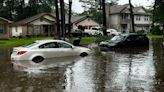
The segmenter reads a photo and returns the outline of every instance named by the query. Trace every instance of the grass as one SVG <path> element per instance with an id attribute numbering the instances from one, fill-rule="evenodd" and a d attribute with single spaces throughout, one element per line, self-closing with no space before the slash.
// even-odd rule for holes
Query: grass
<path id="1" fill-rule="evenodd" d="M 53 37 L 33 37 L 31 38 L 13 38 L 9 40 L 0 40 L 0 48 L 4 48 L 11 47 L 20 46 L 24 45 L 29 44 L 36 40 L 40 40 L 49 39 L 53 39 Z M 97 36 L 99 37 L 95 36 L 97 37 L 82 37 L 80 43 L 81 44 L 87 44 L 95 42 L 100 42 L 100 41 L 109 39 L 112 37 L 104 36 L 99 36 L 101 37 Z M 152 38 L 161 38 L 164 36 L 160 35 L 156 35 L 148 34 L 147 37 L 151 39 Z M 71 38 L 70 43 L 73 43 L 73 40 L 76 38 Z"/>
<path id="2" fill-rule="evenodd" d="M 33 37 L 31 38 L 13 38 L 9 40 L 0 40 L 0 48 L 15 47 L 29 44 L 36 40 L 52 39 L 54 38 L 52 37 Z M 82 37 L 81 41 L 79 42 L 82 44 L 86 44 L 94 42 L 97 40 L 97 37 Z M 70 42 L 73 43 L 74 38 L 72 38 Z"/>
<path id="3" fill-rule="evenodd" d="M 97 39 L 97 37 L 84 37 L 81 39 L 81 43 L 84 44 L 92 43 L 96 41 Z"/>
<path id="4" fill-rule="evenodd" d="M 0 40 L 0 48 L 11 47 L 24 45 L 29 44 L 36 40 L 50 39 L 52 39 L 52 37 L 36 37 L 32 38 L 13 38 L 9 40 Z"/>
<path id="5" fill-rule="evenodd" d="M 156 35 L 148 34 L 147 37 L 151 39 L 152 38 L 163 38 L 163 36 L 161 35 Z"/>

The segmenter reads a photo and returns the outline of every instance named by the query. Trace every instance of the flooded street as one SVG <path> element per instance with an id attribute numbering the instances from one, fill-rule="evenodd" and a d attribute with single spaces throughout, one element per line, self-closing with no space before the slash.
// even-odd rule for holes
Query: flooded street
<path id="1" fill-rule="evenodd" d="M 84 58 L 80 57 L 72 57 L 56 58 L 45 60 L 44 62 L 37 64 L 30 61 L 17 61 L 11 62 L 10 57 L 11 49 L 0 49 L 0 88 L 1 92 L 164 92 L 164 45 L 162 45 L 162 39 L 154 39 L 150 41 L 150 48 L 130 48 L 118 49 L 107 52 L 98 52 L 93 55 Z"/>

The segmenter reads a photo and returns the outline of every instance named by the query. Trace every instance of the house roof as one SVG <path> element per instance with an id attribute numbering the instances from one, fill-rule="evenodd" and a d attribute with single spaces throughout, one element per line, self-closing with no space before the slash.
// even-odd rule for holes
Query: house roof
<path id="1" fill-rule="evenodd" d="M 114 5 L 109 8 L 111 8 L 110 12 L 111 14 L 118 13 L 119 13 L 127 7 L 128 7 L 128 4 L 124 4 L 126 5 Z"/>
<path id="2" fill-rule="evenodd" d="M 125 13 L 130 13 L 129 8 L 130 8 L 129 4 L 124 4 L 126 5 L 114 5 L 110 7 L 111 9 L 110 10 L 110 14 L 114 14 Z M 133 9 L 133 13 L 136 14 L 149 15 L 151 14 L 147 13 L 146 13 L 145 8 L 141 6 L 137 7 L 134 7 Z M 139 12 L 140 9 L 143 9 L 145 12 Z"/>
<path id="3" fill-rule="evenodd" d="M 84 15 L 80 15 L 82 16 L 71 16 L 71 23 L 78 23 L 88 18 L 90 16 Z M 66 15 L 65 16 L 65 22 L 67 25 L 68 21 L 68 17 L 70 16 Z M 53 16 L 56 17 L 55 13 L 49 13 Z M 59 17 L 60 17 L 60 16 L 59 15 Z"/>
<path id="4" fill-rule="evenodd" d="M 34 16 L 24 19 L 14 23 L 13 25 L 24 25 L 34 21 L 46 15 L 48 15 L 55 18 L 55 17 L 48 13 L 41 13 L 39 14 L 38 14 Z"/>
<path id="5" fill-rule="evenodd" d="M 2 17 L 0 17 L 0 20 L 6 21 L 7 23 L 11 23 L 13 22 L 9 20 Z"/>
<path id="6" fill-rule="evenodd" d="M 43 17 L 44 15 L 48 15 L 54 18 L 56 18 L 56 17 L 55 13 L 41 13 L 36 15 L 22 20 L 14 23 L 13 25 L 24 25 L 34 21 L 38 19 Z M 90 17 L 86 15 L 81 15 L 83 16 L 72 16 L 71 19 L 71 23 L 78 23 Z M 68 24 L 68 15 L 65 15 L 65 23 Z"/>
<path id="7" fill-rule="evenodd" d="M 71 22 L 74 23 L 78 23 L 90 17 L 85 15 L 84 15 L 82 16 L 72 16 L 71 18 Z M 68 23 L 68 19 L 67 17 L 66 23 Z"/>

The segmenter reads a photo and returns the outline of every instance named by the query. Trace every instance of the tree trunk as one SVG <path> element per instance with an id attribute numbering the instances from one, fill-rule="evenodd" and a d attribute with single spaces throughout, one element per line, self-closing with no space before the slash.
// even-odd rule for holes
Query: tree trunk
<path id="1" fill-rule="evenodd" d="M 155 0 L 154 2 L 153 9 L 152 13 L 153 11 L 152 16 L 152 23 L 151 27 L 154 27 L 155 20 L 155 16 L 156 4 L 157 1 Z"/>
<path id="2" fill-rule="evenodd" d="M 106 13 L 105 4 L 105 0 L 102 0 L 102 4 L 103 12 L 103 34 L 106 35 L 107 35 L 106 28 L 107 28 L 106 19 Z"/>
<path id="3" fill-rule="evenodd" d="M 61 10 L 60 14 L 61 12 L 61 24 L 62 36 L 64 40 L 65 38 L 65 13 L 64 4 L 64 0 L 60 0 L 60 5 L 61 9 L 60 7 Z"/>
<path id="4" fill-rule="evenodd" d="M 135 31 L 134 16 L 133 11 L 133 5 L 131 4 L 131 0 L 129 0 L 130 10 L 131 23 L 132 29 L 133 34 Z"/>
<path id="5" fill-rule="evenodd" d="M 71 11 L 72 7 L 72 2 L 73 1 L 69 0 L 69 20 L 68 18 L 69 24 L 68 22 L 69 26 L 68 33 L 68 37 L 70 37 L 71 27 L 72 26 L 71 23 L 72 25 L 71 21 L 72 9 Z"/>
<path id="6" fill-rule="evenodd" d="M 58 4 L 58 0 L 55 0 L 55 4 L 56 12 L 56 17 L 57 29 L 57 34 L 59 37 L 57 38 L 60 38 L 60 34 L 61 30 L 60 32 L 60 26 L 59 15 Z M 55 26 L 56 26 L 56 25 L 55 24 Z"/>

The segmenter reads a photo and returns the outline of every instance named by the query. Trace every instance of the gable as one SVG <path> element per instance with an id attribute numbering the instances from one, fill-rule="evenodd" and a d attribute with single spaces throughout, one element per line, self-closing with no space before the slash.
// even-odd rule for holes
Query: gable
<path id="1" fill-rule="evenodd" d="M 137 11 L 139 13 L 145 13 L 145 10 L 142 8 Z"/>
<path id="2" fill-rule="evenodd" d="M 36 20 L 30 23 L 30 24 L 35 25 L 52 25 L 53 23 L 54 22 L 47 20 L 49 19 L 44 18 L 40 18 Z"/>
<path id="3" fill-rule="evenodd" d="M 80 25 L 85 26 L 90 25 L 99 26 L 99 24 L 90 18 L 86 18 L 86 19 L 78 23 L 76 23 L 76 25 Z"/>
<path id="4" fill-rule="evenodd" d="M 8 23 L 8 24 L 12 23 L 12 22 L 4 18 L 0 17 L 0 22 L 1 24 Z"/>
<path id="5" fill-rule="evenodd" d="M 30 24 L 37 21 L 38 23 L 39 21 L 38 20 L 42 19 L 46 19 L 48 21 L 56 21 L 54 19 L 56 18 L 54 17 L 53 17 L 50 15 L 46 13 L 42 13 L 38 14 L 34 16 L 21 20 L 14 23 L 13 25 L 23 25 Z"/>
<path id="6" fill-rule="evenodd" d="M 8 23 L 6 21 L 0 19 L 0 24 Z"/>
<path id="7" fill-rule="evenodd" d="M 46 16 L 42 16 L 45 18 L 52 21 L 56 21 L 57 20 L 53 17 L 48 15 L 44 15 Z"/>

